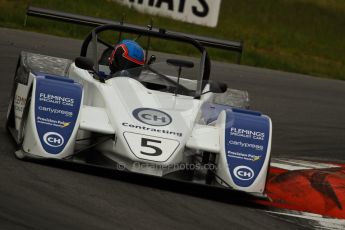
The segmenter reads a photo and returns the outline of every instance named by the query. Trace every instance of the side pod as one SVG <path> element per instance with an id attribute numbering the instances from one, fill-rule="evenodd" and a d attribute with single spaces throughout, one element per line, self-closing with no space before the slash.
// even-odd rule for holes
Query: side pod
<path id="1" fill-rule="evenodd" d="M 257 112 L 237 109 L 223 110 L 219 116 L 217 121 L 217 125 L 220 129 L 219 133 L 220 139 L 220 152 L 217 165 L 217 175 L 223 180 L 217 179 L 218 182 L 225 186 L 229 186 L 235 189 L 251 193 L 263 194 L 265 189 L 266 180 L 270 159 L 272 131 L 272 124 L 270 118 Z"/>
<path id="2" fill-rule="evenodd" d="M 51 158 L 63 158 L 73 154 L 75 141 L 79 125 L 79 117 L 83 96 L 83 90 L 81 85 L 70 79 L 56 76 L 51 76 L 42 74 L 35 77 L 33 81 L 33 86 L 29 111 L 25 128 L 25 134 L 22 148 L 23 154 L 28 154 L 40 157 Z"/>

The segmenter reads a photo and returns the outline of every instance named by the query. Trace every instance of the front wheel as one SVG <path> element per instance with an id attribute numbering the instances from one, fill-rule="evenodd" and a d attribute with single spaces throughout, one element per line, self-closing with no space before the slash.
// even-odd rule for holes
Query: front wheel
<path id="1" fill-rule="evenodd" d="M 215 166 L 216 159 L 216 155 L 215 153 L 205 152 L 204 151 L 202 159 L 202 163 L 204 166 L 208 165 L 205 177 L 205 183 L 209 185 L 212 184 L 215 179 L 215 172 L 213 168 L 209 166 Z"/>

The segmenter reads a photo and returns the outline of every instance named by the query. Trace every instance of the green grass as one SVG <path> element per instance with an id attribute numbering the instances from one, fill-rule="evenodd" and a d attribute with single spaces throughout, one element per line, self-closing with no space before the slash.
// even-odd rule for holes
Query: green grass
<path id="1" fill-rule="evenodd" d="M 176 21 L 161 17 L 153 17 L 155 27 L 162 27 L 173 30 L 232 40 L 242 40 L 245 44 L 245 49 L 242 59 L 242 64 L 302 73 L 323 77 L 334 78 L 345 80 L 345 0 L 339 0 L 243 0 L 239 1 L 231 0 L 223 0 L 219 21 L 217 28 L 209 28 Z M 152 16 L 138 13 L 133 10 L 115 3 L 110 0 L 76 0 L 72 1 L 46 0 L 31 0 L 30 5 L 85 15 L 119 20 L 125 13 L 127 22 L 135 24 L 144 25 L 148 24 Z M 25 12 L 28 1 L 20 0 L 0 0 L 0 26 L 30 30 L 77 38 L 83 38 L 91 28 L 29 17 L 27 26 L 23 27 Z M 235 55 L 224 55 L 224 52 L 216 52 L 212 50 L 210 58 L 222 60 L 235 60 Z"/>

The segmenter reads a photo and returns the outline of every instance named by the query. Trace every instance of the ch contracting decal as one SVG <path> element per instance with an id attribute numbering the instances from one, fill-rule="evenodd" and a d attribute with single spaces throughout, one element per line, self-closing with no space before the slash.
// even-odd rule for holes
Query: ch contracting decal
<path id="1" fill-rule="evenodd" d="M 246 181 L 247 180 L 251 180 L 254 176 L 255 175 L 253 170 L 250 168 L 246 166 L 239 166 L 234 169 L 234 174 L 237 179 Z"/>
<path id="2" fill-rule="evenodd" d="M 64 143 L 64 138 L 59 133 L 53 132 L 49 132 L 44 134 L 43 139 L 46 144 L 52 147 L 57 147 L 55 148 L 62 146 Z"/>
<path id="3" fill-rule="evenodd" d="M 139 121 L 145 124 L 153 126 L 165 126 L 169 125 L 172 121 L 172 119 L 170 115 L 160 110 L 149 108 L 138 108 L 133 111 L 133 116 Z"/>

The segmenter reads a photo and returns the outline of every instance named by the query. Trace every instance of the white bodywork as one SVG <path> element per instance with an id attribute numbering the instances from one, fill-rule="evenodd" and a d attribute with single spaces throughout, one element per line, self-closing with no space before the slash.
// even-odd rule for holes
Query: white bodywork
<path id="1" fill-rule="evenodd" d="M 75 140 L 91 138 L 93 134 L 111 135 L 113 138 L 95 147 L 98 151 L 109 159 L 123 166 L 129 171 L 158 176 L 162 176 L 178 170 L 178 165 L 193 163 L 206 152 L 215 154 L 217 181 L 221 185 L 248 192 L 262 194 L 264 191 L 268 166 L 270 157 L 271 135 L 271 124 L 269 118 L 269 141 L 263 165 L 251 186 L 238 186 L 233 180 L 229 170 L 229 165 L 225 134 L 228 130 L 227 121 L 227 114 L 223 112 L 217 114 L 213 122 L 206 122 L 202 110 L 207 103 L 212 103 L 217 95 L 210 92 L 203 94 L 200 98 L 148 89 L 138 81 L 129 77 L 116 77 L 109 79 L 103 83 L 96 79 L 87 71 L 77 67 L 72 62 L 64 75 L 78 83 L 82 86 L 81 105 L 77 108 L 79 112 L 75 120 L 75 124 L 69 138 L 63 138 L 55 135 L 55 141 L 66 141 L 63 151 L 56 154 L 49 153 L 42 146 L 36 122 L 37 114 L 35 115 L 37 75 L 29 71 L 25 84 L 18 81 L 14 92 L 15 118 L 15 125 L 13 134 L 18 143 L 23 138 L 21 150 L 17 152 L 17 156 L 29 155 L 38 157 L 64 159 L 72 156 L 78 148 Z M 187 85 L 192 85 L 197 83 L 187 79 L 180 79 Z M 249 172 L 242 171 L 237 178 L 241 180 L 248 180 L 240 175 L 245 175 Z M 70 124 L 59 121 L 62 128 Z M 47 132 L 42 139 L 51 138 L 54 142 L 54 137 L 47 137 Z M 207 84 L 202 91 L 207 92 L 209 87 Z M 11 115 L 11 106 L 8 113 L 8 121 Z M 231 112 L 231 108 L 227 106 L 226 110 Z M 27 108 L 27 114 L 23 111 Z"/>
<path id="2" fill-rule="evenodd" d="M 70 77 L 80 82 L 84 87 L 85 98 L 84 99 L 84 107 L 82 110 L 81 130 L 90 131 L 101 133 L 108 133 L 112 130 L 117 137 L 115 141 L 109 141 L 98 148 L 108 157 L 120 163 L 125 165 L 127 169 L 138 172 L 142 168 L 144 173 L 159 175 L 163 175 L 163 168 L 173 164 L 178 164 L 184 161 L 183 153 L 197 119 L 203 100 L 199 100 L 189 96 L 178 95 L 146 89 L 139 81 L 125 77 L 119 77 L 113 78 L 103 83 L 98 82 L 86 71 L 78 68 L 72 64 L 70 71 Z M 138 108 L 154 108 L 165 112 L 171 116 L 173 121 L 169 125 L 153 127 L 139 121 L 131 115 L 133 111 Z M 146 136 L 153 140 L 162 142 L 153 144 L 164 152 L 159 156 L 151 156 L 139 153 L 142 151 L 150 152 L 150 148 L 140 146 L 140 141 L 143 136 Z M 137 162 L 152 164 L 160 164 L 162 168 L 157 167 L 150 172 L 145 166 L 137 167 Z M 85 120 L 91 120 L 95 118 L 97 111 L 101 111 L 103 119 L 97 119 L 98 123 L 95 123 L 93 127 Z M 102 127 L 108 127 L 106 132 Z M 89 124 L 88 128 L 82 123 Z"/>

